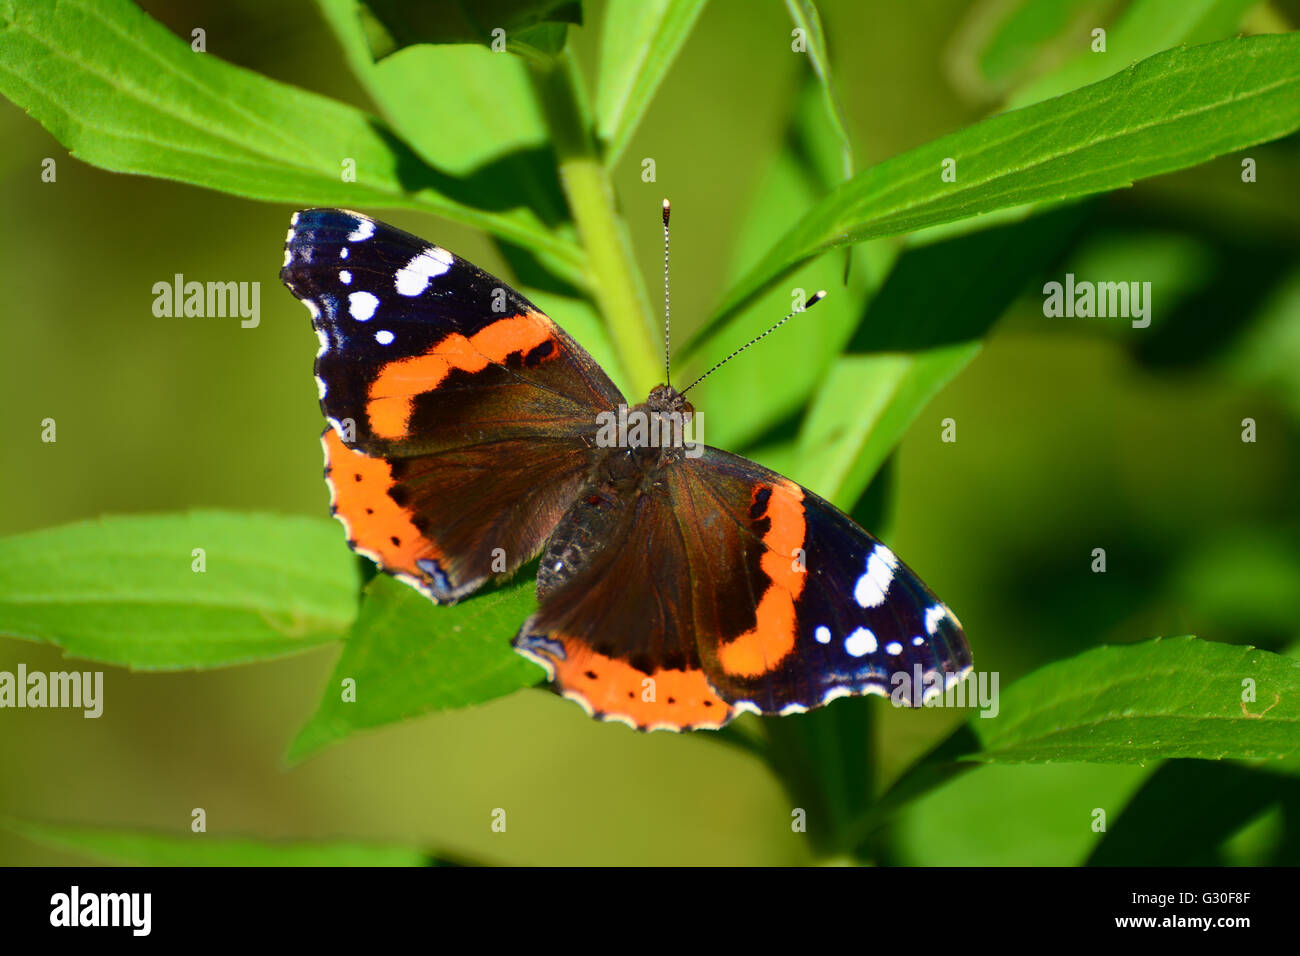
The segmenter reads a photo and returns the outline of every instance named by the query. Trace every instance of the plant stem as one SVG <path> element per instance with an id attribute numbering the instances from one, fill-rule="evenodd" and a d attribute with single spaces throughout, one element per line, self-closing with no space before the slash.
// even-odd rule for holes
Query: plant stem
<path id="1" fill-rule="evenodd" d="M 556 149 L 561 182 L 586 256 L 594 296 L 609 329 L 637 401 L 662 379 L 651 311 L 643 279 L 635 264 L 625 223 L 616 211 L 613 189 L 591 133 L 590 116 L 575 61 L 566 51 L 548 63 L 530 62 L 530 73 Z"/>

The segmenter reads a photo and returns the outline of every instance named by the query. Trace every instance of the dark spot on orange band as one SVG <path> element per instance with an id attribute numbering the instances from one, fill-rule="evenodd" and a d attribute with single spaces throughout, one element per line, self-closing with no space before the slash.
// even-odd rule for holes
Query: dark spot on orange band
<path id="1" fill-rule="evenodd" d="M 783 479 L 764 500 L 766 522 L 770 522 L 762 540 L 767 549 L 760 560 L 760 567 L 771 582 L 760 598 L 753 629 L 739 635 L 719 648 L 719 661 L 726 674 L 744 677 L 755 677 L 772 672 L 794 649 L 797 630 L 795 603 L 801 594 L 805 583 L 805 575 L 794 560 L 794 553 L 804 546 L 806 535 L 802 490 L 794 483 Z"/>
<path id="2" fill-rule="evenodd" d="M 712 725 L 724 723 L 734 715 L 730 705 L 716 694 L 699 668 L 682 670 L 654 669 L 648 674 L 619 659 L 600 654 L 585 643 L 570 637 L 554 636 L 564 649 L 562 658 L 535 642 L 531 647 L 532 653 L 545 658 L 554 670 L 553 682 L 559 690 L 581 699 L 596 715 L 629 720 L 641 729 L 659 726 L 683 731 L 705 723 Z"/>
<path id="3" fill-rule="evenodd" d="M 349 545 L 375 556 L 384 568 L 424 577 L 416 563 L 419 559 L 439 557 L 437 550 L 415 527 L 411 516 L 389 496 L 393 481 L 389 465 L 384 459 L 371 457 L 347 447 L 331 427 L 322 438 L 327 457 L 326 478 L 334 497 L 334 511 L 345 523 L 350 535 Z M 352 475 L 352 481 L 336 481 L 335 475 Z"/>

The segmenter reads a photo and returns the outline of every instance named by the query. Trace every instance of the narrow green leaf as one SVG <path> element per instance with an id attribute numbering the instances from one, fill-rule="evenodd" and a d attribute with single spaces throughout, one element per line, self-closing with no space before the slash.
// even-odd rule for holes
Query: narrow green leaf
<path id="1" fill-rule="evenodd" d="M 356 561 L 344 546 L 339 526 L 328 520 L 270 515 L 196 512 L 178 515 L 114 517 L 0 538 L 0 634 L 53 643 L 71 656 L 143 670 L 214 667 L 287 656 L 342 637 L 355 616 L 359 583 Z"/>
<path id="2" fill-rule="evenodd" d="M 804 421 L 799 437 L 800 463 L 794 477 L 844 509 L 849 511 L 921 409 L 980 351 L 980 342 L 963 342 L 914 354 L 845 356 L 833 366 Z"/>
<path id="3" fill-rule="evenodd" d="M 689 35 L 705 4 L 705 0 L 609 0 L 604 15 L 596 98 L 597 134 L 603 145 L 605 164 L 612 167 L 620 158 L 672 63 Z"/>
<path id="4" fill-rule="evenodd" d="M 487 701 L 537 683 L 545 677 L 542 669 L 513 652 L 510 641 L 536 605 L 534 581 L 526 578 L 489 594 L 452 606 L 437 606 L 413 589 L 381 574 L 367 585 L 361 611 L 316 712 L 292 744 L 287 758 L 294 762 L 358 730 L 376 727 L 436 711 L 463 707 Z M 355 701 L 345 700 L 343 681 L 355 681 Z"/>
<path id="5" fill-rule="evenodd" d="M 855 170 L 852 145 L 847 126 L 847 121 L 831 73 L 830 59 L 820 15 L 813 0 L 786 0 L 786 6 L 797 28 L 802 29 L 806 36 L 808 57 L 819 82 L 827 115 L 841 145 L 843 173 L 844 180 L 850 178 Z"/>
<path id="6" fill-rule="evenodd" d="M 1252 647 L 1220 644 L 1184 637 L 1130 645 L 1099 647 L 1067 660 L 1052 663 L 1023 678 L 1001 694 L 999 716 L 969 721 L 984 746 L 972 759 L 1000 763 L 1067 761 L 1141 763 L 1170 757 L 1263 759 L 1265 767 L 1295 768 L 1300 745 L 1300 661 Z"/>
<path id="7" fill-rule="evenodd" d="M 1292 133 L 1300 124 L 1300 33 L 1235 39 L 1157 54 L 1106 80 L 1057 98 L 993 117 L 864 170 L 809 211 L 728 294 L 704 331 L 710 331 L 779 279 L 826 249 L 1027 204 L 1054 202 L 1127 186 L 1136 180 L 1198 164 L 1216 156 Z M 945 158 L 956 160 L 956 182 L 945 182 L 941 177 Z"/>
<path id="8" fill-rule="evenodd" d="M 0 816 L 0 827 L 46 847 L 89 856 L 114 864 L 161 866 L 362 867 L 424 866 L 432 862 L 426 854 L 411 848 L 349 841 L 329 842 L 290 841 L 276 842 L 243 837 L 229 837 L 210 834 L 183 834 L 24 820 Z"/>
<path id="9" fill-rule="evenodd" d="M 513 242 L 547 252 L 577 271 L 583 258 L 574 244 L 551 234 L 530 210 L 500 208 L 501 200 L 483 185 L 430 168 L 377 119 L 349 106 L 268 79 L 191 48 L 127 0 L 0 0 L 0 92 L 35 118 L 77 158 L 104 169 L 171 179 L 254 199 L 303 205 L 396 207 L 420 210 L 471 225 Z M 356 182 L 344 181 L 345 164 L 354 164 Z M 458 108 L 453 104 L 433 102 L 430 111 Z"/>

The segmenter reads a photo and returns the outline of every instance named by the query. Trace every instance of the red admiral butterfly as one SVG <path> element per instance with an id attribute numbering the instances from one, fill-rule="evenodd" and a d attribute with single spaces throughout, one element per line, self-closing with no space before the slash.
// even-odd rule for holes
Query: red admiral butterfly
<path id="1" fill-rule="evenodd" d="M 308 308 L 321 344 L 314 365 L 327 427 L 323 435 L 332 511 L 346 527 L 350 547 L 437 602 L 455 602 L 542 554 L 537 581 L 538 608 L 514 638 L 514 648 L 546 669 L 556 689 L 597 717 L 647 729 L 719 728 L 740 711 L 784 715 L 814 708 L 840 696 L 891 692 L 893 675 L 920 676 L 933 691 L 952 686 L 972 665 L 969 649 L 957 619 L 891 551 L 828 502 L 780 475 L 731 453 L 681 441 L 613 444 L 599 440 L 600 422 L 626 402 L 608 376 L 572 338 L 515 290 L 452 253 L 356 212 L 313 208 L 293 216 L 281 279 Z M 694 411 L 680 392 L 663 384 L 628 414 L 686 421 Z"/>

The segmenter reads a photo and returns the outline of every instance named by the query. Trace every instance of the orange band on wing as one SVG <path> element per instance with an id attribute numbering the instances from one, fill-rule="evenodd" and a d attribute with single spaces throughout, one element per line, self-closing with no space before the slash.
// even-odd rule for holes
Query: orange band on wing
<path id="1" fill-rule="evenodd" d="M 393 484 L 390 466 L 385 460 L 368 456 L 347 447 L 331 427 L 323 435 L 327 466 L 326 477 L 331 491 L 334 514 L 342 520 L 348 532 L 350 545 L 388 570 L 405 572 L 418 579 L 424 577 L 416 563 L 421 558 L 440 558 L 438 552 L 413 524 L 410 515 L 396 504 L 388 493 Z"/>
<path id="2" fill-rule="evenodd" d="M 771 524 L 762 541 L 768 550 L 760 558 L 760 566 L 771 582 L 760 599 L 756 612 L 756 626 L 719 647 L 719 663 L 727 674 L 745 677 L 756 677 L 771 672 L 794 650 L 797 627 L 795 603 L 803 591 L 806 573 L 800 552 L 804 545 L 806 536 L 802 489 L 792 482 L 783 481 L 773 486 L 766 512 Z"/>
<path id="3" fill-rule="evenodd" d="M 599 654 L 573 638 L 557 637 L 565 652 L 563 660 L 533 644 L 524 654 L 551 670 L 553 682 L 565 696 L 579 703 L 596 718 L 626 722 L 640 730 L 666 729 L 676 731 L 705 727 L 716 728 L 728 722 L 734 714 L 731 706 L 714 692 L 701 669 L 675 670 L 658 670 L 648 675 L 625 662 Z"/>
<path id="4" fill-rule="evenodd" d="M 454 332 L 441 340 L 427 353 L 394 361 L 384 366 L 369 387 L 366 410 L 372 432 L 380 438 L 399 439 L 407 436 L 409 419 L 417 396 L 432 390 L 453 370 L 479 372 L 491 362 L 504 362 L 512 353 L 529 351 L 552 337 L 551 321 L 538 313 L 530 312 L 492 322 L 471 337 Z"/>

